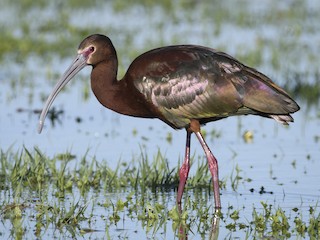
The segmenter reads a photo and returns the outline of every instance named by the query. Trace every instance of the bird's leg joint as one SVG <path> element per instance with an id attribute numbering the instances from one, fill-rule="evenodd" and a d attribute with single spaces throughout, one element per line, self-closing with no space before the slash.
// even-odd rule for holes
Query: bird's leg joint
<path id="1" fill-rule="evenodd" d="M 191 119 L 189 126 L 187 129 L 188 132 L 196 132 L 194 133 L 200 132 L 200 124 L 198 120 Z"/>

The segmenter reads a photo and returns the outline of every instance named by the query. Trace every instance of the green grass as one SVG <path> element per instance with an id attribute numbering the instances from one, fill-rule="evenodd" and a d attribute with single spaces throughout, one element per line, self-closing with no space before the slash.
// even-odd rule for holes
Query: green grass
<path id="1" fill-rule="evenodd" d="M 205 163 L 200 161 L 194 174 L 190 177 L 183 204 L 182 210 L 180 214 L 174 202 L 168 205 L 168 197 L 173 195 L 178 183 L 178 171 L 179 167 L 169 168 L 167 159 L 159 152 L 151 161 L 143 152 L 140 158 L 128 163 L 120 162 L 115 169 L 111 169 L 106 162 L 100 162 L 95 159 L 88 159 L 86 155 L 81 159 L 77 159 L 70 153 L 61 154 L 53 158 L 49 158 L 38 149 L 31 150 L 25 149 L 17 153 L 1 151 L 0 219 L 2 224 L 6 226 L 11 225 L 10 236 L 17 239 L 33 236 L 40 238 L 49 233 L 51 237 L 68 236 L 75 238 L 90 233 L 102 231 L 104 236 L 108 236 L 110 230 L 122 221 L 139 221 L 147 235 L 154 236 L 165 230 L 168 221 L 172 222 L 172 229 L 177 235 L 190 234 L 195 231 L 204 238 L 211 234 L 216 234 L 217 228 L 225 227 L 230 233 L 230 237 L 237 233 L 242 232 L 246 233 L 248 238 L 259 238 L 275 236 L 279 239 L 286 239 L 293 236 L 306 237 L 316 240 L 320 234 L 320 216 L 317 205 L 309 207 L 309 216 L 302 215 L 303 210 L 298 207 L 293 209 L 283 209 L 274 205 L 261 202 L 261 206 L 253 206 L 251 220 L 243 217 L 244 209 L 236 209 L 232 206 L 215 213 L 208 201 L 211 186 L 209 174 Z M 237 174 L 229 179 L 234 190 L 241 180 L 247 181 L 238 176 L 242 172 L 237 166 L 234 171 Z M 105 222 L 104 229 L 94 227 L 97 222 Z M 75 165 L 71 166 L 72 161 L 80 161 Z M 0 235 L 4 234 L 5 228 L 1 228 Z M 226 186 L 225 182 L 221 185 Z"/>
<path id="2" fill-rule="evenodd" d="M 28 189 L 32 191 L 39 192 L 49 185 L 53 186 L 58 191 L 60 195 L 72 191 L 74 187 L 82 192 L 86 192 L 89 188 L 98 189 L 102 188 L 110 191 L 120 188 L 132 188 L 137 191 L 143 188 L 150 188 L 155 192 L 157 188 L 172 189 L 177 187 L 179 179 L 178 174 L 179 164 L 176 168 L 170 169 L 167 159 L 159 151 L 152 161 L 142 152 L 139 159 L 134 159 L 130 162 L 119 162 L 116 169 L 111 169 L 106 162 L 99 162 L 95 158 L 88 160 L 86 155 L 80 159 L 80 162 L 73 168 L 68 166 L 71 161 L 75 160 L 75 156 L 68 152 L 64 154 L 59 154 L 55 157 L 50 159 L 46 156 L 36 147 L 32 152 L 24 148 L 20 153 L 5 152 L 1 152 L 1 177 L 4 183 L 4 188 L 10 185 L 13 189 L 17 198 L 21 196 L 22 192 Z M 208 187 L 211 176 L 206 166 L 206 164 L 202 159 L 198 166 L 198 171 L 189 179 L 190 187 Z"/>

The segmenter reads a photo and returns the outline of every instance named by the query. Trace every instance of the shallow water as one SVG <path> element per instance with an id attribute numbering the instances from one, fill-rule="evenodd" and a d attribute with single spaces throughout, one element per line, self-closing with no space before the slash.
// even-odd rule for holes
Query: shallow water
<path id="1" fill-rule="evenodd" d="M 259 69 L 281 85 L 295 86 L 295 79 L 286 79 L 290 71 L 297 73 L 307 73 L 305 81 L 315 84 L 319 84 L 313 76 L 318 72 L 319 60 L 315 55 L 320 49 L 319 37 L 317 23 L 320 19 L 314 13 L 315 9 L 320 9 L 318 1 L 307 1 L 303 3 L 296 1 L 281 3 L 277 1 L 265 1 L 263 5 L 243 0 L 235 6 L 231 0 L 216 7 L 230 15 L 218 17 L 210 3 L 196 5 L 193 9 L 185 9 L 177 3 L 173 3 L 175 11 L 170 11 L 166 17 L 166 9 L 160 6 L 150 7 L 137 6 L 121 11 L 116 11 L 110 3 L 100 3 L 93 7 L 70 10 L 69 25 L 86 29 L 96 28 L 109 35 L 118 51 L 121 65 L 119 76 L 123 74 L 130 62 L 142 51 L 162 45 L 185 43 L 199 44 L 221 49 L 241 59 L 247 53 L 260 49 L 261 57 L 254 58 L 247 57 L 248 64 Z M 172 168 L 183 158 L 185 141 L 185 130 L 175 131 L 158 120 L 137 119 L 116 114 L 102 107 L 89 89 L 90 68 L 81 72 L 59 95 L 52 106 L 64 112 L 53 123 L 47 118 L 42 134 L 37 134 L 38 113 L 56 81 L 72 61 L 81 38 L 74 43 L 74 54 L 63 58 L 56 54 L 49 58 L 33 53 L 21 62 L 13 62 L 11 53 L 7 54 L 0 67 L 0 80 L 1 84 L 0 97 L 1 114 L 0 121 L 0 146 L 3 151 L 10 149 L 15 152 L 25 147 L 31 150 L 35 145 L 44 153 L 50 156 L 69 151 L 79 159 L 88 152 L 88 156 L 107 161 L 115 168 L 119 160 L 126 161 L 139 157 L 142 149 L 151 157 L 156 155 L 159 149 L 167 157 Z M 237 165 L 241 170 L 240 175 L 245 179 L 249 178 L 253 181 L 241 181 L 235 191 L 231 187 L 231 181 L 227 180 L 227 188 L 222 190 L 221 200 L 224 210 L 231 206 L 241 210 L 241 217 L 251 219 L 252 207 L 261 208 L 260 200 L 287 209 L 298 207 L 308 212 L 309 206 L 317 206 L 320 194 L 320 153 L 320 121 L 318 104 L 309 104 L 303 96 L 293 96 L 299 103 L 301 110 L 293 115 L 295 122 L 288 127 L 281 126 L 271 120 L 252 116 L 228 118 L 205 126 L 208 143 L 219 162 L 221 179 L 228 179 Z M 134 220 L 126 219 L 121 225 L 109 227 L 110 235 L 131 238 L 131 233 L 135 236 L 149 237 L 155 235 L 148 233 Z M 58 13 L 56 6 L 47 6 L 44 11 L 35 8 L 21 17 L 21 21 L 28 19 L 36 35 L 41 22 L 31 17 L 37 13 L 44 22 L 54 18 Z M 97 217 L 95 229 L 102 230 L 88 235 L 92 238 L 105 236 L 105 222 Z M 174 238 L 174 233 L 167 228 L 154 233 L 157 238 L 168 239 Z M 196 158 L 203 158 L 203 152 L 194 137 L 192 143 L 192 152 Z M 175 204 L 175 192 L 168 192 L 165 198 L 169 209 Z M 14 35 L 21 35 L 22 28 L 18 19 L 12 25 Z M 40 36 L 55 41 L 55 31 L 49 31 Z M 247 131 L 251 131 L 253 135 L 252 142 L 246 142 L 242 135 Z M 228 237 L 230 233 L 225 227 L 220 227 L 219 237 Z M 200 234 L 194 231 L 191 238 L 201 238 Z M 219 133 L 220 137 L 213 137 L 209 134 L 213 131 Z M 94 209 L 95 213 L 103 212 L 108 215 L 105 209 Z M 16 11 L 16 6 L 6 5 L 9 10 Z M 213 205 L 213 198 L 208 197 L 208 206 Z M 232 233 L 233 237 L 243 237 L 242 233 Z M 0 22 L 9 26 L 8 21 L 2 17 Z M 269 193 L 259 194 L 261 186 Z M 295 11 L 298 4 L 304 4 L 299 11 Z M 106 198 L 105 194 L 98 194 L 98 199 Z M 172 141 L 167 140 L 168 134 L 172 134 Z M 288 41 L 288 50 L 282 44 Z M 121 198 L 121 194 L 115 194 L 115 199 Z M 294 14 L 289 14 L 290 5 Z M 66 28 L 67 35 L 73 35 Z M 186 193 L 192 196 L 192 190 Z M 171 221 L 165 226 L 171 226 Z M 7 232 L 1 232 L 7 237 Z M 50 230 L 46 234 L 51 235 Z"/>

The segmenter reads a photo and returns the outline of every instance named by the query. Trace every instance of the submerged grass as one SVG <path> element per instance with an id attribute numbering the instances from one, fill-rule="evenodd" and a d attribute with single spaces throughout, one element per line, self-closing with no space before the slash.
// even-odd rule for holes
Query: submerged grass
<path id="1" fill-rule="evenodd" d="M 111 169 L 106 162 L 99 162 L 95 159 L 89 160 L 84 156 L 76 166 L 70 164 L 72 154 L 68 153 L 52 158 L 46 156 L 36 147 L 32 152 L 25 148 L 20 153 L 5 152 L 1 151 L 1 177 L 0 198 L 1 206 L 0 210 L 1 226 L 0 235 L 18 239 L 33 236 L 40 238 L 47 236 L 53 237 L 66 236 L 76 238 L 84 234 L 95 233 L 105 237 L 112 238 L 116 231 L 112 231 L 123 220 L 139 221 L 147 236 L 154 236 L 167 231 L 168 221 L 172 223 L 172 230 L 177 237 L 192 235 L 195 231 L 203 238 L 209 236 L 213 237 L 219 233 L 218 229 L 222 226 L 228 229 L 230 238 L 235 237 L 242 231 L 248 238 L 255 237 L 259 238 L 272 237 L 279 239 L 285 239 L 292 236 L 309 237 L 313 239 L 319 238 L 320 220 L 318 206 L 309 207 L 309 216 L 302 216 L 302 210 L 298 208 L 287 210 L 262 202 L 260 206 L 252 208 L 252 220 L 246 220 L 242 217 L 243 209 L 236 209 L 232 206 L 221 212 L 215 212 L 209 203 L 211 185 L 210 180 L 210 175 L 205 163 L 200 162 L 194 175 L 190 176 L 189 191 L 193 191 L 190 197 L 185 197 L 182 211 L 180 214 L 174 202 L 169 200 L 178 184 L 178 167 L 170 168 L 166 159 L 160 152 L 151 160 L 143 153 L 140 158 L 128 163 L 120 162 L 115 169 Z M 231 177 L 232 187 L 237 188 L 233 181 L 242 181 L 239 177 L 239 169 L 235 168 L 236 177 Z M 123 231 L 123 235 L 117 237 L 126 238 L 128 234 Z"/>

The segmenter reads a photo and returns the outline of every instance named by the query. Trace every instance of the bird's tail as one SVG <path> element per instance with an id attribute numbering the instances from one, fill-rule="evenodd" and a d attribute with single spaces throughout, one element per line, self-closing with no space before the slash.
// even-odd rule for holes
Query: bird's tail
<path id="1" fill-rule="evenodd" d="M 289 122 L 294 122 L 294 121 L 293 117 L 289 114 L 285 115 L 269 115 L 269 117 L 273 118 L 275 120 L 280 123 L 284 125 L 289 125 Z"/>
<path id="2" fill-rule="evenodd" d="M 247 80 L 242 83 L 244 93 L 242 99 L 243 103 L 246 107 L 261 113 L 270 117 L 283 124 L 288 124 L 289 122 L 293 122 L 293 118 L 289 115 L 299 110 L 300 108 L 296 102 L 281 88 L 269 79 L 268 77 L 252 68 L 245 68 Z"/>

